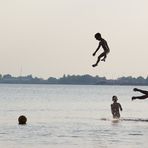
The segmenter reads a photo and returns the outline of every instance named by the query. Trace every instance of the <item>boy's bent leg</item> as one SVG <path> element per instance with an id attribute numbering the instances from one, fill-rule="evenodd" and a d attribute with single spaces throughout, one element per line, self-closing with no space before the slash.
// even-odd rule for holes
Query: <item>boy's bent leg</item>
<path id="1" fill-rule="evenodd" d="M 103 61 L 105 62 L 107 56 L 105 54 L 103 59 L 100 60 Z"/>
<path id="2" fill-rule="evenodd" d="M 101 53 L 98 57 L 96 64 L 91 65 L 94 67 L 97 66 L 100 61 L 101 58 L 104 57 L 103 59 L 104 61 L 106 57 L 106 53 L 105 52 Z"/>
<path id="3" fill-rule="evenodd" d="M 91 66 L 96 67 L 98 64 L 100 60 L 100 57 L 98 57 L 98 59 L 96 63 Z"/>
<path id="4" fill-rule="evenodd" d="M 104 63 L 106 58 L 102 58 L 104 59 L 101 59 L 101 61 L 104 61 Z"/>

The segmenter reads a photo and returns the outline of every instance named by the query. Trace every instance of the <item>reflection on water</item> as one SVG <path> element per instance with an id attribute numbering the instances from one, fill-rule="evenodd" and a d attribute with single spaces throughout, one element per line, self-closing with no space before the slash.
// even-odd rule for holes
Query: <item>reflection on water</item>
<path id="1" fill-rule="evenodd" d="M 148 115 L 147 108 L 148 104 L 147 101 L 131 101 L 132 91 L 133 86 L 85 86 L 47 85 L 0 85 L 0 121 L 0 146 L 10 148 L 18 147 L 21 148 L 44 148 L 48 147 L 53 148 L 105 148 L 107 147 L 112 148 L 116 146 L 121 148 L 128 147 L 138 148 L 141 147 L 146 148 L 148 144 L 147 138 L 148 136 Z M 123 112 L 121 112 L 122 120 L 112 120 L 112 116 L 110 111 L 111 97 L 116 94 L 118 96 L 119 100 L 123 107 Z M 22 114 L 26 115 L 28 120 L 27 125 L 21 126 L 17 124 L 17 118 Z M 143 88 L 147 90 L 147 87 Z"/>

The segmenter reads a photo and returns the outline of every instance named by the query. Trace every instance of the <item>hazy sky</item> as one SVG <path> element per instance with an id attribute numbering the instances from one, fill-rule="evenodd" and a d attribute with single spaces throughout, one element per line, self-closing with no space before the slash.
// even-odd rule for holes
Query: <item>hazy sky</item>
<path id="1" fill-rule="evenodd" d="M 116 78 L 122 76 L 133 76 L 135 77 L 140 76 L 147 77 L 148 73 L 148 1 L 146 0 L 1 0 L 0 5 L 0 74 L 6 74 L 8 73 L 14 76 L 31 74 L 34 76 L 46 78 L 50 76 L 57 77 L 57 78 L 65 74 L 77 74 L 81 75 L 86 74 L 104 76 L 108 78 Z M 100 32 L 103 38 L 107 39 L 110 49 L 106 62 L 99 63 L 98 67 L 93 68 L 91 65 L 96 62 L 98 54 L 102 52 L 102 49 L 99 50 L 97 55 L 93 57 L 92 54 L 96 49 L 98 44 L 94 37 L 95 32 Z"/>

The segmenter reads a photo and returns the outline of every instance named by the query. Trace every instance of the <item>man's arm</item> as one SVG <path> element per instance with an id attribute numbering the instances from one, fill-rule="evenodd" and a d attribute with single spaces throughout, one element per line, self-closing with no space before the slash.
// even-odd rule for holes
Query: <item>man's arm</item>
<path id="1" fill-rule="evenodd" d="M 121 111 L 123 110 L 121 104 L 119 102 L 119 107 Z"/>
<path id="2" fill-rule="evenodd" d="M 138 91 L 146 95 L 148 95 L 148 91 L 143 90 L 136 88 L 134 88 L 133 91 Z"/>
<path id="3" fill-rule="evenodd" d="M 108 49 L 109 52 L 110 50 L 110 49 L 107 43 L 106 46 Z"/>
<path id="4" fill-rule="evenodd" d="M 94 53 L 93 54 L 94 57 L 97 51 L 98 51 L 101 46 L 101 42 L 100 42 L 98 47 Z"/>
<path id="5" fill-rule="evenodd" d="M 111 112 L 113 115 L 113 107 L 111 103 Z"/>

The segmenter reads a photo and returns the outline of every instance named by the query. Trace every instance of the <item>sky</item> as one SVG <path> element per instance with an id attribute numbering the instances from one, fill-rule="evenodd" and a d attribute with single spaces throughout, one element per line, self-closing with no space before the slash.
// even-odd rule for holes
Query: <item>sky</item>
<path id="1" fill-rule="evenodd" d="M 124 76 L 131 76 L 135 77 L 142 76 L 146 78 L 148 75 L 148 66 L 147 68 L 148 60 L 148 0 L 7 0 L 3 1 L 1 0 L 0 3 L 0 72 L 2 75 L 6 74 L 10 74 L 13 76 L 25 76 L 31 74 L 34 76 L 45 78 L 45 79 L 52 76 L 58 78 L 64 75 L 62 74 L 79 75 L 89 74 L 93 76 L 104 76 L 107 78 L 112 79 Z M 107 41 L 110 48 L 110 52 L 107 57 L 106 62 L 100 62 L 97 67 L 93 68 L 92 66 L 96 61 L 99 54 L 103 52 L 101 47 L 95 57 L 91 56 L 98 46 L 98 42 L 94 37 L 94 33 L 101 32 L 103 38 Z"/>

